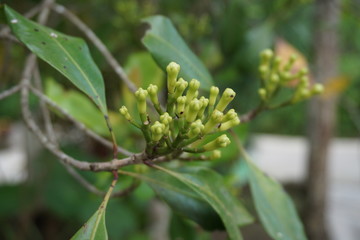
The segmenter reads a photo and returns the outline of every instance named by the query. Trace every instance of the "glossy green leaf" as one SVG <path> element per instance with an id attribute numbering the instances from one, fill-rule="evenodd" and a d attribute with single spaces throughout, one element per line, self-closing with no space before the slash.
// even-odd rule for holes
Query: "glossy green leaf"
<path id="1" fill-rule="evenodd" d="M 235 240 L 242 239 L 242 237 L 239 228 L 240 225 L 245 225 L 250 223 L 254 220 L 252 218 L 243 206 L 239 203 L 237 199 L 232 196 L 225 186 L 222 177 L 212 170 L 205 168 L 189 168 L 187 172 L 176 172 L 157 166 L 154 168 L 156 168 L 179 180 L 195 192 L 213 208 L 219 215 L 222 220 L 229 235 L 230 239 Z"/>
<path id="2" fill-rule="evenodd" d="M 148 183 L 158 196 L 162 198 L 176 213 L 180 215 L 188 218 L 196 222 L 206 230 L 224 229 L 224 226 L 219 216 L 209 204 L 200 196 L 190 188 L 186 185 L 177 179 L 172 176 L 160 171 L 153 171 L 146 175 L 155 181 L 148 181 Z"/>
<path id="3" fill-rule="evenodd" d="M 100 209 L 99 209 L 94 214 L 78 231 L 71 239 L 72 240 L 99 240 L 108 239 L 108 237 L 105 222 L 105 215 L 104 210 Z"/>
<path id="4" fill-rule="evenodd" d="M 143 43 L 152 55 L 155 60 L 164 71 L 168 64 L 173 61 L 181 65 L 180 76 L 189 81 L 193 78 L 198 79 L 201 83 L 201 89 L 208 90 L 213 85 L 213 81 L 212 77 L 204 65 L 190 49 L 175 28 L 169 19 L 163 16 L 153 16 L 143 20 L 150 25 L 150 29 L 146 33 L 142 40 Z"/>
<path id="5" fill-rule="evenodd" d="M 109 136 L 109 132 L 104 119 L 103 115 L 90 99 L 89 99 L 80 92 L 76 90 L 66 90 L 58 83 L 55 80 L 48 78 L 45 83 L 45 94 L 52 100 L 56 103 L 69 114 L 77 120 L 82 123 L 87 127 L 91 129 L 95 132 L 103 136 Z"/>
<path id="6" fill-rule="evenodd" d="M 302 224 L 297 214 L 293 203 L 280 184 L 273 179 L 267 176 L 252 163 L 248 160 L 246 161 L 249 172 L 248 172 L 252 196 L 253 196 L 255 202 L 255 206 L 261 221 L 267 232 L 273 239 L 280 240 L 305 240 L 306 238 Z"/>
<path id="7" fill-rule="evenodd" d="M 89 96 L 96 104 L 104 115 L 107 115 L 107 110 L 105 96 L 104 82 L 101 73 L 91 57 L 88 47 L 84 40 L 66 35 L 36 23 L 27 19 L 9 7 L 5 5 L 5 12 L 7 19 L 9 25 L 17 38 L 27 46 L 32 52 L 59 71 L 81 90 Z"/>
<path id="8" fill-rule="evenodd" d="M 107 240 L 108 238 L 105 221 L 105 215 L 106 207 L 117 180 L 113 180 L 110 187 L 105 196 L 103 201 L 98 209 L 93 215 L 77 232 L 71 239 L 72 240 Z"/>
<path id="9" fill-rule="evenodd" d="M 145 89 L 151 84 L 155 84 L 161 89 L 163 85 L 164 75 L 163 71 L 159 67 L 148 52 L 138 52 L 130 55 L 125 64 L 124 65 L 124 69 L 131 81 L 135 83 L 137 87 L 141 87 Z"/>

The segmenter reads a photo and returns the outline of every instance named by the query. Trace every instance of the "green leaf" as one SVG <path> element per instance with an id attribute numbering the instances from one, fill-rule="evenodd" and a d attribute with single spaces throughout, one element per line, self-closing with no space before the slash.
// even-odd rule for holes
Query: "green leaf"
<path id="1" fill-rule="evenodd" d="M 92 59 L 87 45 L 84 40 L 66 35 L 36 23 L 27 19 L 9 7 L 5 5 L 5 12 L 8 23 L 17 38 L 27 46 L 32 52 L 59 71 L 81 90 L 89 96 L 96 104 L 104 115 L 107 115 L 107 110 L 105 96 L 104 82 L 101 74 L 98 68 Z"/>
<path id="2" fill-rule="evenodd" d="M 222 177 L 212 170 L 204 168 L 191 168 L 187 173 L 179 173 L 157 166 L 154 167 L 177 179 L 186 185 L 199 195 L 204 200 L 214 208 L 214 209 L 219 215 L 222 220 L 229 235 L 230 239 L 234 240 L 243 239 L 239 230 L 239 226 L 251 223 L 253 219 L 243 206 L 238 201 L 238 200 L 231 195 L 224 185 Z"/>
<path id="3" fill-rule="evenodd" d="M 155 84 L 161 89 L 163 85 L 164 75 L 163 71 L 161 70 L 152 57 L 149 52 L 138 52 L 130 55 L 125 64 L 124 65 L 124 69 L 131 81 L 135 83 L 139 87 L 146 89 L 150 84 Z"/>
<path id="4" fill-rule="evenodd" d="M 163 16 L 153 16 L 143 20 L 152 26 L 145 34 L 142 40 L 142 42 L 152 55 L 155 60 L 164 71 L 168 64 L 173 61 L 181 65 L 180 76 L 189 82 L 193 77 L 201 82 L 201 89 L 208 90 L 213 85 L 213 81 L 212 77 L 204 65 L 190 49 L 176 30 L 171 21 L 167 18 Z"/>
<path id="5" fill-rule="evenodd" d="M 269 235 L 274 239 L 281 240 L 285 239 L 290 240 L 305 240 L 306 238 L 302 224 L 297 214 L 293 203 L 280 184 L 273 179 L 264 175 L 264 173 L 248 160 L 246 161 L 248 170 L 251 192 L 255 202 L 255 206 L 262 223 Z"/>
<path id="6" fill-rule="evenodd" d="M 177 179 L 163 172 L 159 171 L 153 171 L 146 175 L 152 180 L 147 182 L 156 193 L 160 197 L 178 214 L 182 216 L 186 217 L 196 222 L 206 230 L 224 229 L 224 226 L 219 216 L 209 204 L 200 196 L 190 188 L 186 185 Z"/>
<path id="7" fill-rule="evenodd" d="M 69 114 L 77 120 L 82 123 L 87 127 L 91 129 L 97 133 L 103 136 L 109 136 L 109 132 L 104 119 L 103 115 L 90 99 L 85 96 L 80 92 L 76 90 L 66 90 L 58 83 L 52 78 L 48 78 L 45 82 L 45 94 L 52 100 L 56 103 Z"/>
<path id="8" fill-rule="evenodd" d="M 108 237 L 105 222 L 105 213 L 99 209 L 94 214 L 78 231 L 71 239 L 74 240 L 92 240 L 96 239 L 97 240 L 108 239 Z"/>
<path id="9" fill-rule="evenodd" d="M 105 221 L 105 213 L 107 204 L 115 185 L 117 180 L 115 178 L 111 184 L 111 185 L 104 198 L 104 199 L 99 208 L 93 215 L 77 232 L 71 239 L 72 240 L 107 240 L 108 238 Z"/>

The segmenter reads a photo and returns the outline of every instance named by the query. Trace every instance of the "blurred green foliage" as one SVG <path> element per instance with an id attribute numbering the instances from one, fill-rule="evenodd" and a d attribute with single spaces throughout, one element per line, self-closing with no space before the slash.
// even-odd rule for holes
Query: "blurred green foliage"
<path id="1" fill-rule="evenodd" d="M 273 46 L 278 38 L 283 38 L 301 52 L 311 64 L 313 57 L 313 28 L 314 0 L 305 0 L 245 1 L 241 0 L 215 1 L 198 0 L 194 1 L 138 0 L 86 0 L 78 1 L 62 0 L 61 2 L 83 20 L 100 38 L 124 67 L 129 76 L 137 86 L 147 86 L 150 81 L 159 84 L 165 80 L 164 76 L 141 44 L 141 38 L 146 28 L 140 19 L 155 14 L 161 14 L 170 18 L 191 48 L 203 61 L 214 77 L 214 82 L 222 88 L 230 87 L 237 91 L 235 107 L 243 113 L 255 107 L 258 100 L 256 90 L 259 86 L 257 70 L 259 52 L 265 48 Z M 25 184 L 10 186 L 0 186 L 0 239 L 59 239 L 69 238 L 89 217 L 97 208 L 101 200 L 85 190 L 55 161 L 53 156 L 46 152 L 39 156 L 31 163 L 29 180 Z M 341 55 L 339 59 L 340 65 L 340 74 L 350 79 L 350 84 L 340 96 L 337 130 L 339 136 L 359 136 L 359 131 L 354 123 L 360 121 L 360 73 L 358 69 L 360 62 L 360 24 L 360 4 L 350 0 L 343 0 L 341 7 L 341 19 L 339 32 Z M 107 214 L 107 222 L 110 239 L 123 239 L 138 240 L 147 239 L 146 218 L 143 214 L 146 210 L 153 193 L 147 186 L 143 185 L 130 196 L 110 202 Z M 138 131 L 129 127 L 123 127 L 124 122 L 117 115 L 117 110 L 120 105 L 135 106 L 134 98 L 111 69 L 97 50 L 89 44 L 94 58 L 105 79 L 108 105 L 114 111 L 110 114 L 118 140 L 122 146 L 134 151 L 141 149 L 141 145 L 132 143 L 140 139 Z M 69 88 L 73 88 L 65 79 L 40 61 L 42 77 L 57 79 L 57 84 L 49 82 L 46 88 L 50 97 L 59 104 L 75 112 L 80 109 L 91 116 L 83 121 L 88 121 L 87 126 L 103 135 L 107 134 L 94 106 L 89 105 L 82 94 Z M 306 125 L 306 102 L 293 106 L 263 114 L 248 126 L 250 132 L 259 132 L 289 134 L 304 134 Z M 4 41 L 0 46 L 0 91 L 19 82 L 25 51 L 22 47 L 14 47 L 13 43 Z M 194 229 L 192 224 L 174 215 L 171 222 L 170 233 L 173 239 L 178 236 L 188 239 L 210 239 L 209 234 Z M 0 102 L 0 118 L 16 120 L 20 119 L 20 109 L 17 95 Z M 50 20 L 49 25 L 70 35 L 83 37 L 71 23 L 55 14 Z M 105 189 L 110 181 L 108 174 L 82 174 L 100 188 Z M 14 0 L 8 3 L 19 12 L 24 13 L 41 1 L 37 0 L 26 1 Z M 91 160 L 101 160 L 103 156 L 86 155 L 82 149 L 66 146 L 66 150 L 76 157 Z M 212 162 L 219 172 L 226 171 L 234 164 L 230 162 Z M 236 150 L 230 147 L 226 159 L 236 160 Z M 66 98 L 76 99 L 82 108 L 70 104 Z M 41 236 L 42 228 L 53 229 L 45 236 Z M 124 187 L 130 180 L 126 179 L 118 187 Z M 248 130 L 237 129 L 245 134 Z"/>

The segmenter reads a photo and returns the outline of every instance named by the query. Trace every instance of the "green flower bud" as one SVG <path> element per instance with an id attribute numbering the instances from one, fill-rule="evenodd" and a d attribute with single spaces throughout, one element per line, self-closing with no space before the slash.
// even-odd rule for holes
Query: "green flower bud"
<path id="1" fill-rule="evenodd" d="M 200 82 L 197 80 L 196 79 L 192 79 L 190 83 L 189 82 L 189 87 L 187 92 L 186 95 L 186 102 L 188 105 L 191 101 L 191 100 L 195 98 L 196 93 L 200 86 Z"/>
<path id="2" fill-rule="evenodd" d="M 160 121 L 156 121 L 150 128 L 152 135 L 152 140 L 156 142 L 160 140 L 164 134 L 165 129 L 165 125 L 164 124 L 159 122 Z"/>
<path id="3" fill-rule="evenodd" d="M 166 135 L 169 131 L 169 128 L 170 124 L 172 121 L 173 120 L 171 116 L 166 112 L 160 116 L 160 122 L 164 124 L 165 125 L 165 129 L 164 131 Z"/>
<path id="4" fill-rule="evenodd" d="M 303 68 L 298 72 L 300 78 L 301 77 L 307 75 L 309 71 L 308 68 L 305 67 Z"/>
<path id="5" fill-rule="evenodd" d="M 321 84 L 314 84 L 311 90 L 311 94 L 313 95 L 318 94 L 320 94 L 324 92 L 324 86 Z"/>
<path id="6" fill-rule="evenodd" d="M 170 62 L 172 63 L 169 63 L 166 69 L 167 73 L 167 83 L 168 91 L 171 95 L 174 92 L 175 86 L 177 79 L 177 77 L 180 71 L 180 65 L 174 62 Z"/>
<path id="7" fill-rule="evenodd" d="M 215 150 L 211 152 L 211 154 L 210 159 L 214 160 L 215 159 L 219 159 L 221 156 L 221 151 L 219 150 Z"/>
<path id="8" fill-rule="evenodd" d="M 219 128 L 219 131 L 225 131 L 233 127 L 238 125 L 239 123 L 240 125 L 240 119 L 237 117 L 235 117 L 235 118 L 228 121 L 222 123 Z"/>
<path id="9" fill-rule="evenodd" d="M 276 56 L 273 63 L 273 72 L 278 73 L 279 71 L 280 66 L 281 62 L 281 58 L 278 56 Z"/>
<path id="10" fill-rule="evenodd" d="M 230 140 L 225 133 L 214 140 L 208 143 L 202 147 L 205 151 L 209 151 L 216 150 L 216 149 L 225 147 L 229 145 L 230 144 Z"/>
<path id="11" fill-rule="evenodd" d="M 260 88 L 259 90 L 258 88 L 258 93 L 260 97 L 263 101 L 265 101 L 267 97 L 267 93 L 266 89 L 262 88 Z"/>
<path id="12" fill-rule="evenodd" d="M 297 57 L 295 54 L 292 54 L 289 59 L 288 62 L 284 67 L 284 71 L 290 71 L 293 66 L 294 62 L 296 61 Z"/>
<path id="13" fill-rule="evenodd" d="M 183 94 L 184 90 L 187 88 L 188 84 L 189 83 L 182 78 L 181 78 L 176 82 L 175 86 L 176 86 L 174 95 L 174 99 L 176 99 Z"/>
<path id="14" fill-rule="evenodd" d="M 304 76 L 300 78 L 299 87 L 303 88 L 307 88 L 309 85 L 309 78 L 306 76 Z"/>
<path id="15" fill-rule="evenodd" d="M 199 118 L 198 120 L 197 120 L 190 125 L 190 130 L 189 128 L 188 136 L 190 139 L 195 137 L 199 135 L 203 131 L 204 127 L 204 126 Z"/>
<path id="16" fill-rule="evenodd" d="M 166 125 L 169 125 L 172 121 L 173 120 L 171 116 L 166 112 L 160 116 L 160 122 Z"/>
<path id="17" fill-rule="evenodd" d="M 150 84 L 147 89 L 148 95 L 149 93 L 150 98 L 154 105 L 158 105 L 159 104 L 158 97 L 157 92 L 158 94 L 158 87 L 156 85 Z"/>
<path id="18" fill-rule="evenodd" d="M 216 109 L 220 111 L 224 111 L 224 110 L 227 106 L 234 98 L 236 94 L 232 89 L 228 88 L 223 92 L 223 93 L 221 98 L 218 103 L 216 107 Z"/>
<path id="19" fill-rule="evenodd" d="M 193 122 L 196 118 L 199 111 L 202 106 L 202 103 L 196 98 L 191 101 L 189 106 L 186 108 L 187 110 L 185 117 L 186 121 L 189 122 Z"/>
<path id="20" fill-rule="evenodd" d="M 279 82 L 279 78 L 278 74 L 273 73 L 272 75 L 271 73 L 270 81 L 273 83 L 278 83 Z"/>
<path id="21" fill-rule="evenodd" d="M 260 55 L 261 57 L 261 64 L 267 64 L 272 58 L 274 54 L 272 50 L 270 49 L 266 49 L 262 51 Z"/>
<path id="22" fill-rule="evenodd" d="M 280 78 L 282 82 L 287 82 L 291 80 L 292 78 L 293 80 L 293 77 L 290 72 L 284 71 L 283 71 L 278 74 L 280 74 Z"/>
<path id="23" fill-rule="evenodd" d="M 141 88 L 139 88 L 135 93 L 135 98 L 136 96 L 137 102 L 138 110 L 140 114 L 146 114 L 146 98 L 148 94 L 149 93 L 145 90 Z"/>
<path id="24" fill-rule="evenodd" d="M 186 101 L 186 97 L 184 96 L 182 96 L 177 98 L 177 104 L 176 113 L 179 118 L 182 118 L 180 117 L 184 116 L 185 108 Z"/>
<path id="25" fill-rule="evenodd" d="M 234 109 L 230 109 L 224 116 L 222 120 L 222 122 L 226 122 L 230 120 L 232 120 L 238 117 L 238 116 L 235 110 Z"/>
<path id="26" fill-rule="evenodd" d="M 311 94 L 309 90 L 310 89 L 304 88 L 302 90 L 301 88 L 300 95 L 300 100 L 302 100 L 310 97 Z"/>
<path id="27" fill-rule="evenodd" d="M 210 89 L 209 104 L 209 106 L 214 106 L 219 92 L 219 88 L 218 87 L 212 86 Z"/>
<path id="28" fill-rule="evenodd" d="M 261 78 L 265 80 L 267 75 L 268 75 L 270 69 L 269 68 L 267 65 L 260 65 L 259 67 L 259 71 Z"/>
<path id="29" fill-rule="evenodd" d="M 205 134 L 206 134 L 212 131 L 217 124 L 221 123 L 221 122 L 223 118 L 223 113 L 215 109 L 212 113 L 208 121 L 205 125 L 203 132 Z"/>
<path id="30" fill-rule="evenodd" d="M 119 110 L 120 113 L 122 113 L 120 114 L 124 116 L 126 120 L 130 121 L 134 120 L 133 119 L 129 113 L 127 108 L 126 106 L 122 106 Z"/>
<path id="31" fill-rule="evenodd" d="M 200 101 L 202 105 L 202 106 L 199 111 L 197 117 L 198 118 L 200 118 L 201 119 L 204 115 L 205 110 L 209 103 L 209 99 L 206 98 L 202 96 L 200 99 Z"/>

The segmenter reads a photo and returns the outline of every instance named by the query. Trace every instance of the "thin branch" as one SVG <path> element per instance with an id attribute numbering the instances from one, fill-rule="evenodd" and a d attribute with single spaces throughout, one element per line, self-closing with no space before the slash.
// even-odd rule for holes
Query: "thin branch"
<path id="1" fill-rule="evenodd" d="M 93 43 L 104 57 L 108 63 L 113 69 L 116 73 L 124 82 L 131 91 L 134 92 L 136 91 L 136 87 L 127 76 L 125 72 L 121 66 L 118 62 L 106 47 L 103 42 L 99 39 L 91 29 L 75 15 L 63 6 L 58 4 L 54 4 L 52 8 L 57 13 L 62 15 L 74 24 L 79 30 L 83 32 L 86 37 Z"/>
<path id="2" fill-rule="evenodd" d="M 81 170 L 98 172 L 99 171 L 112 171 L 128 165 L 141 164 L 145 161 L 148 160 L 146 154 L 143 153 L 135 154 L 129 157 L 121 159 L 114 159 L 110 161 L 106 162 L 90 162 L 80 161 L 68 155 L 62 151 L 53 143 L 49 140 L 46 136 L 39 128 L 35 122 L 29 108 L 29 104 L 28 100 L 29 94 L 29 84 L 32 70 L 34 66 L 35 55 L 31 54 L 27 59 L 25 65 L 21 82 L 23 86 L 21 90 L 21 107 L 24 119 L 26 124 L 31 131 L 38 137 L 39 141 L 63 163 L 74 167 Z M 169 156 L 162 156 L 150 160 L 153 162 L 160 162 L 169 160 Z"/>
<path id="3" fill-rule="evenodd" d="M 11 88 L 0 93 L 0 100 L 2 100 L 16 93 L 21 89 L 21 85 L 19 84 L 17 85 L 16 85 Z"/>
<path id="4" fill-rule="evenodd" d="M 16 43 L 22 44 L 16 37 L 9 33 L 1 33 L 0 31 L 0 39 L 8 40 L 12 41 Z"/>
<path id="5" fill-rule="evenodd" d="M 45 128 L 47 135 L 51 141 L 55 144 L 57 144 L 56 136 L 51 120 L 49 111 L 44 100 L 40 98 L 40 107 L 41 111 L 44 121 Z M 33 72 L 35 86 L 36 86 L 38 90 L 42 92 L 43 90 L 42 82 L 40 74 L 39 69 L 36 63 L 35 62 L 36 67 L 34 69 L 34 74 Z"/>
<path id="6" fill-rule="evenodd" d="M 87 128 L 84 124 L 78 121 L 65 110 L 41 92 L 31 86 L 29 86 L 30 90 L 40 99 L 50 106 L 52 108 L 59 112 L 62 115 L 72 122 L 73 122 L 76 127 L 95 140 L 107 147 L 111 149 L 113 146 L 112 142 L 111 142 L 100 136 L 91 130 Z M 118 146 L 118 151 L 123 154 L 127 156 L 132 156 L 134 153 L 127 150 L 123 148 Z"/>
<path id="7" fill-rule="evenodd" d="M 250 111 L 249 112 L 239 116 L 240 122 L 242 123 L 246 123 L 251 121 L 252 120 L 259 114 L 263 111 L 266 110 L 266 107 L 263 102 L 261 103 L 260 103 L 258 107 Z"/>

